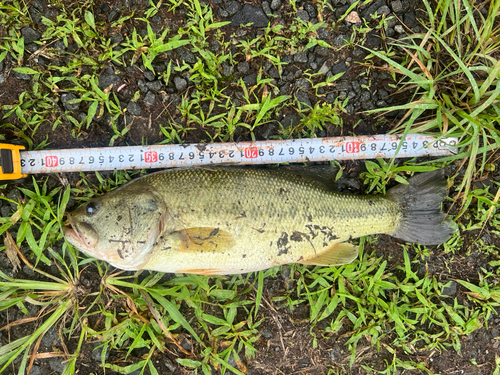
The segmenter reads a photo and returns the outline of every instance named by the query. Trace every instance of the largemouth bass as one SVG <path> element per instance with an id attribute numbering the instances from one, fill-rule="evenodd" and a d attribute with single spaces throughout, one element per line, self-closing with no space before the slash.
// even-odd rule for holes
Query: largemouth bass
<path id="1" fill-rule="evenodd" d="M 288 263 L 329 266 L 350 263 L 358 256 L 358 248 L 346 241 L 361 236 L 384 233 L 407 241 L 430 245 L 444 243 L 455 232 L 452 223 L 440 210 L 441 203 L 447 194 L 446 182 L 441 171 L 423 173 L 409 179 L 409 184 L 396 186 L 385 195 L 354 195 L 335 192 L 319 181 L 296 173 L 262 169 L 184 169 L 151 174 L 133 181 L 99 198 L 92 200 L 68 215 L 70 226 L 64 229 L 66 239 L 76 248 L 93 257 L 107 262 L 120 269 L 202 274 L 207 275 L 245 273 Z"/>

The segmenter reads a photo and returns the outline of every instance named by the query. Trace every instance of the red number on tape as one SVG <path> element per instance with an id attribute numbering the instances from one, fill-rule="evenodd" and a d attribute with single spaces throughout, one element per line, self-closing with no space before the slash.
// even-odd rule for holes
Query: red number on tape
<path id="1" fill-rule="evenodd" d="M 146 151 L 145 154 L 145 162 L 148 163 L 154 163 L 158 161 L 158 155 L 156 151 Z"/>
<path id="2" fill-rule="evenodd" d="M 50 155 L 45 157 L 45 163 L 47 167 L 57 167 L 58 165 L 58 157 L 56 156 L 50 156 Z"/>
<path id="3" fill-rule="evenodd" d="M 346 142 L 345 147 L 347 153 L 356 153 L 360 152 L 360 143 L 358 142 Z"/>
<path id="4" fill-rule="evenodd" d="M 255 147 L 247 147 L 249 148 L 245 148 L 245 158 L 257 158 L 258 154 L 258 149 Z"/>

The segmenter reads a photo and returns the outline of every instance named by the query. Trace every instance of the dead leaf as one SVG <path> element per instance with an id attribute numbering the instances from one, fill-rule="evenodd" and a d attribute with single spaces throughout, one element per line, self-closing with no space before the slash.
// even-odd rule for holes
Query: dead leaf
<path id="1" fill-rule="evenodd" d="M 20 270 L 21 266 L 21 263 L 17 255 L 19 251 L 16 244 L 11 236 L 8 232 L 6 232 L 6 236 L 4 238 L 4 244 L 6 247 L 6 253 L 13 266 L 13 271 L 15 273 L 19 267 Z"/>

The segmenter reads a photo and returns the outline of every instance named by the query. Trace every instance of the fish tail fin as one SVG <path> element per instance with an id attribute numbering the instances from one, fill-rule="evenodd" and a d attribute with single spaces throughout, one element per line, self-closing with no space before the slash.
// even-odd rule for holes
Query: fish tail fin
<path id="1" fill-rule="evenodd" d="M 457 230 L 454 222 L 441 211 L 441 204 L 448 194 L 447 183 L 442 169 L 419 174 L 413 177 L 408 180 L 409 184 L 405 185 L 401 184 L 389 190 L 386 196 L 398 204 L 402 213 L 402 217 L 400 222 L 394 233 L 389 235 L 410 242 L 420 243 L 423 245 L 436 245 L 446 242 L 453 234 Z"/>

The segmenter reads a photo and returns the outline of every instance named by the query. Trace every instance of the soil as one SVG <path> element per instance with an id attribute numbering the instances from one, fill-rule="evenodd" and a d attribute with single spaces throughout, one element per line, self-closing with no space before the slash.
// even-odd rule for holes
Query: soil
<path id="1" fill-rule="evenodd" d="M 293 309 L 272 301 L 273 297 L 286 294 L 296 286 L 285 277 L 268 277 L 257 320 L 265 318 L 259 329 L 255 358 L 241 358 L 248 374 L 370 374 L 385 370 L 394 358 L 387 345 L 396 338 L 390 335 L 383 338 L 379 349 L 365 340 L 359 342 L 354 362 L 350 363 L 351 354 L 346 345 L 352 326 L 347 322 L 337 334 L 327 334 L 322 323 L 311 329 L 308 306 L 303 303 Z M 78 110 L 67 111 L 58 94 L 51 93 L 55 107 L 46 113 L 46 120 L 36 127 L 24 125 L 15 114 L 7 115 L 11 106 L 18 104 L 20 95 L 32 88 L 34 82 L 16 78 L 12 69 L 16 63 L 7 57 L 1 70 L 5 79 L 0 85 L 0 105 L 5 116 L 0 122 L 0 133 L 8 139 L 32 139 L 35 146 L 47 140 L 50 148 L 80 148 L 108 146 L 115 133 L 105 116 L 95 119 L 75 137 L 74 128 L 66 117 L 86 114 L 88 104 L 82 104 Z M 369 99 L 361 103 L 362 91 L 353 87 L 353 82 L 360 83 L 367 52 L 358 48 L 339 49 L 337 45 L 323 61 L 328 61 L 330 67 L 344 61 L 350 62 L 341 80 L 324 94 L 333 93 L 336 97 L 344 92 L 353 93 L 349 102 L 353 105 L 342 117 L 343 127 L 328 126 L 315 132 L 321 137 L 355 133 L 359 135 L 380 134 L 391 130 L 402 114 L 392 113 L 380 118 L 364 115 L 363 110 L 406 101 L 411 93 L 394 95 L 391 77 L 381 69 L 372 70 L 365 80 L 370 81 Z M 186 90 L 178 92 L 172 83 L 155 93 L 154 105 L 147 106 L 144 100 L 146 95 L 140 88 L 146 80 L 143 67 L 139 62 L 127 68 L 110 63 L 98 72 L 101 78 L 115 73 L 120 79 L 112 88 L 123 107 L 128 105 L 136 91 L 142 91 L 138 102 L 141 114 L 121 116 L 117 123 L 120 130 L 132 122 L 129 132 L 115 141 L 114 146 L 158 143 L 165 140 L 159 129 L 172 120 L 187 126 L 178 109 L 181 98 L 189 94 L 196 86 L 190 81 Z M 500 355 L 499 343 L 500 317 L 494 310 L 483 327 L 462 338 L 460 353 L 451 347 L 427 351 L 416 350 L 410 354 L 397 352 L 399 360 L 409 360 L 423 364 L 432 372 L 438 374 L 464 374 L 491 375 L 495 368 L 495 357 Z M 478 252 L 477 238 L 485 238 L 494 249 L 500 248 L 500 237 L 487 226 L 484 231 L 468 231 L 460 253 L 445 253 L 441 248 L 431 247 L 430 256 L 423 260 L 410 251 L 411 260 L 421 259 L 420 264 L 412 264 L 415 271 L 423 270 L 443 281 L 467 280 L 477 285 L 482 271 L 497 272 L 488 262 L 499 259 L 495 253 L 485 254 Z M 35 361 L 31 374 L 54 374 L 62 372 L 61 362 L 76 349 L 80 333 L 78 328 L 69 340 L 54 328 L 48 331 L 38 349 L 39 357 Z M 149 1 L 141 2 L 124 0 L 108 1 L 96 0 L 92 6 L 97 22 L 108 22 L 111 12 L 120 11 L 122 16 L 135 12 L 135 17 L 140 17 L 149 7 Z M 404 262 L 399 240 L 381 234 L 375 248 L 369 244 L 366 251 L 374 251 L 388 262 L 387 270 L 395 273 Z M 166 342 L 166 352 L 154 354 L 153 361 L 160 374 L 188 374 L 193 372 L 177 364 L 176 358 L 187 358 L 174 344 Z M 98 343 L 86 339 L 81 348 L 75 373 L 81 375 L 113 374 L 112 370 L 102 368 L 93 351 Z M 86 294 L 99 292 L 101 277 L 95 265 L 90 264 L 83 271 L 78 286 L 81 309 L 87 308 Z M 363 162 L 348 161 L 343 163 L 344 177 L 336 184 L 355 193 L 363 193 L 363 184 L 359 174 L 365 171 Z M 34 331 L 39 323 L 29 323 L 10 326 L 0 331 L 0 347 Z M 170 13 L 167 6 L 162 6 L 155 19 L 155 25 L 174 28 L 184 25 L 185 12 Z M 122 366 L 135 364 L 148 353 L 135 349 L 129 354 L 112 350 L 106 362 Z M 209 142 L 216 130 L 194 126 L 193 130 L 180 136 L 184 142 Z M 233 2 L 241 10 L 243 1 L 209 1 L 217 21 L 232 20 L 226 11 Z M 256 139 L 268 139 L 281 134 L 280 122 L 286 113 L 281 112 L 275 118 L 271 132 L 265 125 L 255 132 Z M 18 278 L 47 279 L 25 268 L 15 273 L 2 252 L 1 270 Z M 0 312 L 0 328 L 26 317 L 16 306 Z M 322 39 L 333 46 L 338 35 L 352 33 L 352 25 L 343 22 Z M 286 68 L 288 73 L 299 77 L 298 70 L 318 71 L 322 64 L 293 62 Z M 60 13 L 62 5 L 52 5 L 40 0 L 28 7 L 46 15 Z M 134 26 L 144 28 L 144 23 L 131 19 L 119 28 L 108 29 L 110 38 L 117 33 L 127 36 Z M 126 302 L 113 300 L 104 292 L 104 305 L 117 313 L 129 311 Z M 200 350 L 185 331 L 178 330 L 178 341 L 196 356 Z M 349 7 L 346 1 L 332 1 L 333 10 L 323 16 L 331 22 Z M 105 330 L 104 321 L 100 313 L 88 316 L 88 326 L 97 331 Z M 234 80 L 258 72 L 265 62 L 252 59 L 248 73 L 235 72 Z M 49 186 L 58 186 L 65 177 L 73 186 L 80 179 L 78 174 L 58 177 L 49 176 Z M 394 9 L 396 1 L 375 1 L 356 10 L 362 15 L 374 3 L 379 4 L 372 13 L 384 6 Z M 279 22 L 290 22 L 290 4 L 284 4 L 275 12 Z M 460 305 L 469 304 L 465 288 L 458 285 L 453 297 Z M 413 15 L 422 16 L 422 3 L 413 0 L 404 2 Z M 251 140 L 251 134 L 244 129 L 235 136 L 236 141 Z M 370 48 L 385 48 L 385 42 L 366 38 Z M 324 97 L 316 97 L 310 89 L 307 93 L 312 105 L 325 101 Z M 227 38 L 238 31 L 239 27 L 228 25 L 223 28 Z M 184 304 L 181 311 L 188 320 L 195 313 Z M 41 32 L 46 29 L 42 23 L 33 22 L 29 26 Z M 498 178 L 500 163 L 495 161 L 496 169 L 486 179 Z M 17 361 L 3 374 L 18 374 Z M 230 85 L 225 93 L 234 100 L 238 95 Z M 406 369 L 404 374 L 427 374 L 424 370 Z M 302 10 L 315 2 L 297 1 L 298 8 Z M 44 271 L 57 275 L 59 269 L 41 265 Z M 10 186 L 0 193 L 9 197 L 15 188 Z M 421 29 L 417 21 L 408 27 L 416 32 Z M 7 37 L 8 30 L 0 25 L 0 37 Z M 39 310 L 28 306 L 30 316 L 36 316 Z M 60 116 L 62 122 L 55 130 L 52 123 Z M 389 97 L 377 97 L 381 89 L 389 93 Z M 71 40 L 67 52 L 78 49 Z M 286 84 L 280 81 L 277 86 L 286 93 Z M 245 298 L 254 300 L 256 291 L 251 291 Z M 72 317 L 66 316 L 63 325 L 70 324 Z M 345 90 L 338 89 L 343 82 L 349 84 Z M 24 183 L 22 187 L 33 189 L 32 183 Z M 77 204 L 72 200 L 67 209 L 73 209 Z M 173 52 L 170 57 L 179 61 L 179 55 Z M 89 173 L 89 180 L 97 183 L 97 179 Z M 34 58 L 28 60 L 28 64 L 37 65 Z M 400 20 L 407 19 L 403 14 L 398 14 Z M 222 312 L 215 309 L 211 313 L 216 315 Z M 401 369 L 388 373 L 401 374 Z M 451 214 L 457 213 L 457 207 L 453 207 Z M 70 8 L 72 2 L 62 2 Z M 259 2 L 249 2 L 260 8 Z M 358 189 L 349 182 L 357 182 Z M 117 91 L 125 83 L 125 89 Z M 68 63 L 61 58 L 60 64 Z M 288 93 L 296 94 L 295 88 Z M 251 28 L 247 35 L 253 35 Z"/>

